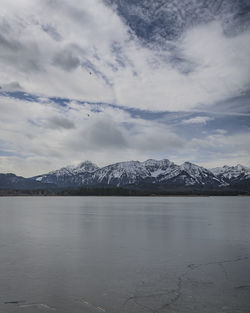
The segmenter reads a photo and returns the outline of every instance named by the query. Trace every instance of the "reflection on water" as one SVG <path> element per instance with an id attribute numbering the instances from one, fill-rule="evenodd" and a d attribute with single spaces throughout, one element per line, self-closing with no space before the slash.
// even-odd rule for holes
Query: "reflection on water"
<path id="1" fill-rule="evenodd" d="M 133 198 L 111 197 L 13 197 L 0 199 L 0 312 L 6 313 L 17 312 L 86 312 L 134 313 L 147 312 L 217 313 L 221 312 L 244 313 L 249 312 L 250 302 L 249 292 L 250 284 L 250 197 L 155 197 Z"/>

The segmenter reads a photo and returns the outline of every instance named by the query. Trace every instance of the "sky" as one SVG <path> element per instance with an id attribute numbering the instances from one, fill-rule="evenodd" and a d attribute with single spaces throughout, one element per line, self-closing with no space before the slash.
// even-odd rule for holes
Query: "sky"
<path id="1" fill-rule="evenodd" d="M 70 164 L 77 164 L 85 160 L 90 160 L 100 166 L 127 160 L 168 159 L 178 164 L 188 161 L 210 168 L 218 166 L 242 164 L 250 167 L 250 0 L 171 0 L 167 1 L 156 0 L 1 0 L 0 24 L 0 173 L 10 172 L 27 177 L 48 172 Z"/>

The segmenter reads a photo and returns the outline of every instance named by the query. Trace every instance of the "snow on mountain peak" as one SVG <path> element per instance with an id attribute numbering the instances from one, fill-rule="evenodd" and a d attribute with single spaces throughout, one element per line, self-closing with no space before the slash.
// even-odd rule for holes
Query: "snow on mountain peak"
<path id="1" fill-rule="evenodd" d="M 72 169 L 74 173 L 85 172 L 90 172 L 90 173 L 95 171 L 100 168 L 95 164 L 88 160 L 85 161 L 80 163 L 79 165 Z"/>
<path id="2" fill-rule="evenodd" d="M 173 163 L 167 159 L 159 160 L 149 159 L 143 162 L 142 163 L 146 166 L 160 166 L 169 165 Z"/>
<path id="3" fill-rule="evenodd" d="M 205 168 L 189 162 L 178 165 L 166 159 L 160 160 L 149 159 L 143 162 L 137 161 L 129 161 L 112 164 L 101 168 L 89 161 L 85 161 L 76 166 L 68 166 L 47 174 L 34 177 L 35 180 L 48 183 L 52 183 L 59 186 L 80 186 L 97 185 L 128 186 L 126 185 L 154 184 L 180 186 L 206 186 L 215 187 L 228 186 L 232 183 L 236 184 L 236 181 L 244 181 L 250 179 L 250 169 L 239 164 L 235 166 L 226 166 L 209 170 Z"/>
<path id="4" fill-rule="evenodd" d="M 190 162 L 184 162 L 181 166 L 180 165 L 181 169 L 186 171 L 192 174 L 196 175 L 203 171 L 203 170 L 207 170 L 206 169 L 199 166 Z"/>
<path id="5" fill-rule="evenodd" d="M 238 178 L 243 179 L 249 179 L 250 177 L 250 168 L 242 165 L 240 164 L 235 165 L 237 166 L 231 166 L 225 165 L 222 167 L 217 167 L 210 170 L 217 176 L 223 179 L 227 180 L 238 179 Z"/>

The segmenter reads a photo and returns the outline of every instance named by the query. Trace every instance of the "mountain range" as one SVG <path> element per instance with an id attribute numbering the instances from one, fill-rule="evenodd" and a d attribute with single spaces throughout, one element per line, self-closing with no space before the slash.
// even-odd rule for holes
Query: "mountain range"
<path id="1" fill-rule="evenodd" d="M 172 190 L 224 190 L 229 189 L 250 192 L 250 168 L 242 165 L 217 167 L 218 168 L 208 169 L 189 162 L 178 165 L 166 159 L 160 160 L 150 159 L 144 162 L 134 161 L 122 162 L 113 164 L 103 167 L 99 167 L 95 164 L 89 161 L 83 162 L 76 166 L 68 166 L 45 174 L 27 178 L 22 177 L 11 174 L 0 174 L 0 189 L 38 189 L 61 188 L 98 187 L 119 187 L 146 190 L 159 190 L 163 191 Z"/>

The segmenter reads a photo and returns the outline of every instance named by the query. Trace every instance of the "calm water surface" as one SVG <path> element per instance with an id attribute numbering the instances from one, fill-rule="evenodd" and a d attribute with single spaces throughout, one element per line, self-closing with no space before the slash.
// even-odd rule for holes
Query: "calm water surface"
<path id="1" fill-rule="evenodd" d="M 42 312 L 77 313 L 109 313 L 166 313 L 250 313 L 250 197 L 154 197 L 150 198 L 96 197 L 0 197 L 0 313 L 35 313 Z"/>

